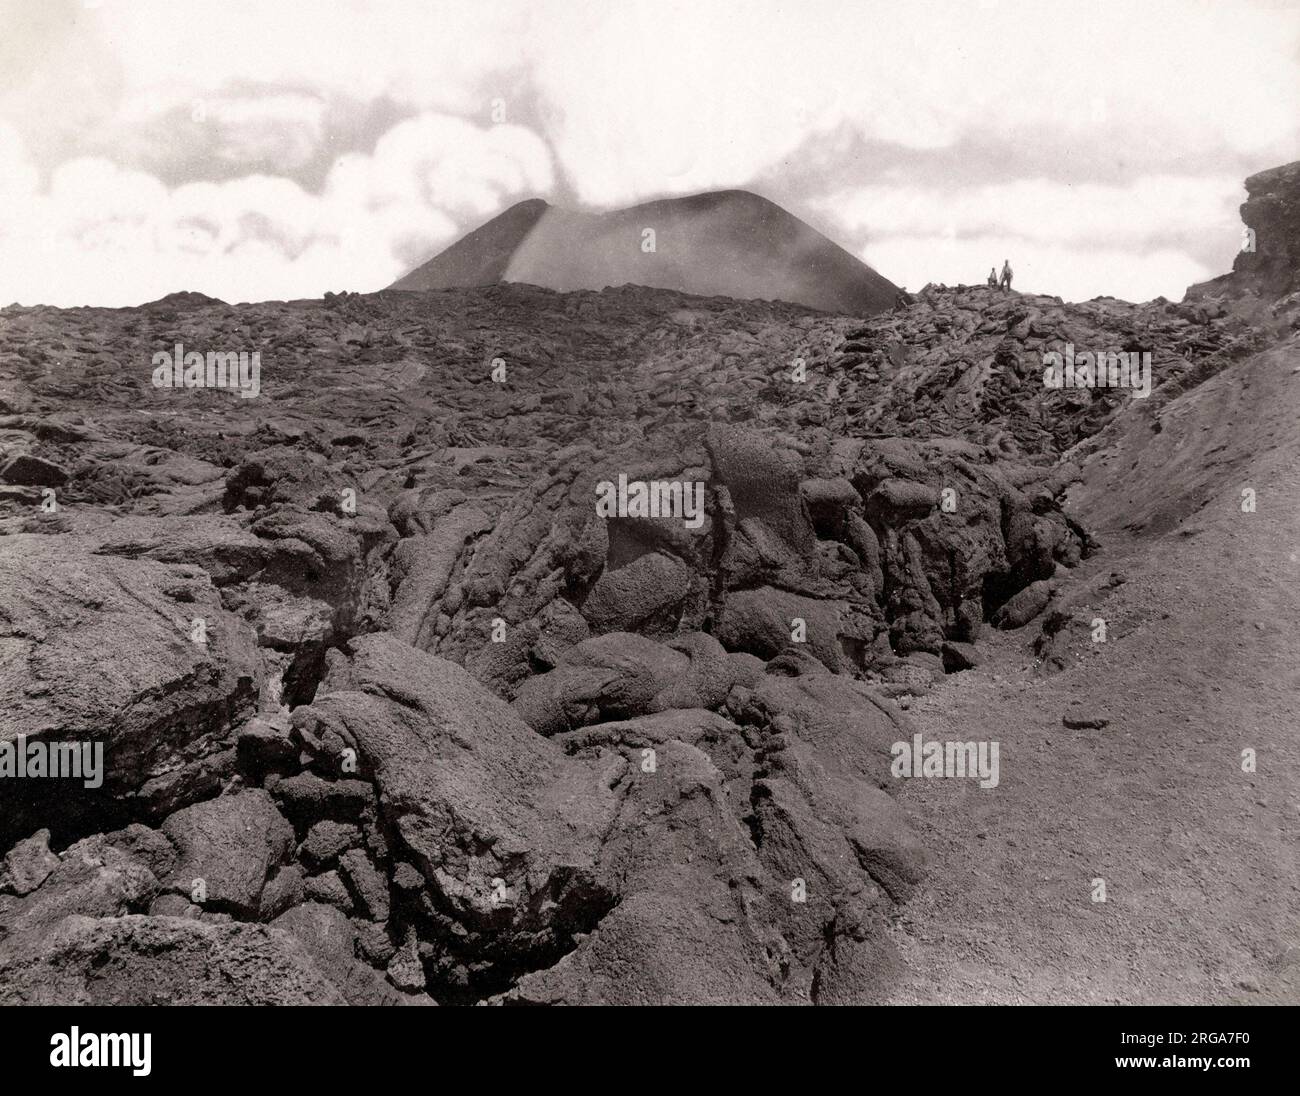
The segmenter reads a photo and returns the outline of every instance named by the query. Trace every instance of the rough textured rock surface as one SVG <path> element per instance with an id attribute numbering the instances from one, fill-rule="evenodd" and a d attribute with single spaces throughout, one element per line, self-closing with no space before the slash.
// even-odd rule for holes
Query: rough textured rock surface
<path id="1" fill-rule="evenodd" d="M 85 742 L 104 747 L 104 782 L 6 779 L 0 799 L 0 1001 L 17 1002 L 473 1003 L 867 1002 L 885 999 L 902 968 L 894 929 L 927 880 L 929 857 L 899 802 L 891 748 L 913 737 L 907 708 L 943 684 L 975 678 L 990 646 L 1021 645 L 1046 673 L 1070 666 L 1101 599 L 1114 596 L 1124 577 L 1095 567 L 1101 542 L 1085 525 L 1157 535 L 1182 523 L 1248 456 L 1216 421 L 1238 404 L 1222 376 L 1251 361 L 1282 372 L 1295 356 L 1296 168 L 1253 176 L 1243 213 L 1259 248 L 1182 302 L 1064 301 L 979 287 L 931 286 L 870 318 L 635 286 L 563 293 L 520 284 L 234 306 L 180 293 L 141 309 L 0 308 L 0 746 Z M 151 354 L 177 342 L 261 351 L 261 396 L 152 386 Z M 1066 346 L 1150 351 L 1153 394 L 1045 387 L 1042 355 Z M 623 478 L 700 502 L 690 513 L 600 512 L 600 488 Z M 1176 499 L 1156 488 L 1173 471 L 1190 487 Z"/>
<path id="2" fill-rule="evenodd" d="M 34 818 L 47 818 L 64 840 L 93 817 L 157 816 L 220 788 L 220 771 L 227 766 L 232 727 L 254 712 L 260 668 L 254 640 L 223 607 L 208 573 L 195 564 L 173 564 L 95 554 L 81 537 L 22 534 L 0 538 L 0 586 L 7 592 L 0 618 L 0 698 L 5 712 L 0 738 L 16 747 L 20 740 L 94 743 L 104 749 L 104 790 L 91 790 L 74 781 L 13 781 L 13 791 L 0 799 L 0 834 L 13 839 Z M 191 639 L 195 619 L 203 620 L 203 643 Z"/>
<path id="3" fill-rule="evenodd" d="M 342 1004 L 345 996 L 313 962 L 307 949 L 286 933 L 262 926 L 236 923 L 208 924 L 176 917 L 131 915 L 112 918 L 66 917 L 39 939 L 30 933 L 0 950 L 0 1003 L 30 1005 L 61 1004 Z"/>
<path id="4" fill-rule="evenodd" d="M 1300 180 L 1300 161 L 1258 173 L 1245 180 L 1249 199 L 1241 207 L 1242 220 L 1252 234 L 1234 262 L 1234 278 L 1255 282 L 1259 287 L 1261 296 L 1282 296 L 1300 290 Z"/>

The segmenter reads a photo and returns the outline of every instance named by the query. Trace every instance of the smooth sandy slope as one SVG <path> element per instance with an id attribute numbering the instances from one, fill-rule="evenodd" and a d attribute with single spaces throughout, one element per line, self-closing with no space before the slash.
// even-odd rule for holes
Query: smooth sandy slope
<path id="1" fill-rule="evenodd" d="M 890 999 L 898 1003 L 1300 1003 L 1300 519 L 1300 343 L 1288 346 L 1239 363 L 1162 409 L 1156 434 L 1135 415 L 1114 423 L 1116 446 L 1087 463 L 1084 482 L 1073 494 L 1077 516 L 1100 530 L 1105 548 L 1071 575 L 1070 589 L 1117 571 L 1127 580 L 1080 615 L 1107 620 L 1108 642 L 1095 645 L 1085 630 L 1072 646 L 1078 662 L 1062 674 L 1038 673 L 1031 645 L 1038 626 L 986 637 L 984 667 L 948 677 L 928 696 L 913 701 L 911 713 L 925 738 L 1000 741 L 1001 784 L 987 791 L 968 780 L 909 780 L 901 793 L 933 858 L 928 879 L 893 930 L 908 966 Z M 1061 722 L 1066 710 L 1110 719 L 1102 729 L 1069 730 Z M 1252 485 L 1258 494 L 1255 514 L 1241 512 L 1241 490 Z M 1158 534 L 1117 529 L 1124 516 L 1148 530 L 1174 526 Z M 1241 750 L 1257 751 L 1257 772 L 1242 772 Z M 1195 514 L 1176 513 L 1198 495 L 1209 501 Z M 1096 877 L 1105 878 L 1106 903 L 1091 900 Z"/>

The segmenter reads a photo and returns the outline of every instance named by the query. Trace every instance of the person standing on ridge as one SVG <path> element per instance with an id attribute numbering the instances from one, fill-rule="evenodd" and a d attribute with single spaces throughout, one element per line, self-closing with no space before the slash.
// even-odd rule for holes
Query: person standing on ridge
<path id="1" fill-rule="evenodd" d="M 995 267 L 991 267 L 987 282 L 987 287 L 998 287 L 999 283 L 997 272 Z"/>
<path id="2" fill-rule="evenodd" d="M 1012 276 L 1013 272 L 1009 264 L 1009 260 L 1004 259 L 1004 266 L 1003 266 L 999 283 L 1001 287 L 1009 291 L 1011 288 Z"/>

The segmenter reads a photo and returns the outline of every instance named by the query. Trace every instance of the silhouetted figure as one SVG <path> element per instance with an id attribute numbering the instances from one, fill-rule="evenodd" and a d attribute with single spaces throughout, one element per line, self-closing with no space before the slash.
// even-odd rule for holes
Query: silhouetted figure
<path id="1" fill-rule="evenodd" d="M 1002 269 L 999 283 L 1001 287 L 1009 291 L 1011 287 L 1013 273 L 1008 260 L 1004 260 L 1004 265 Z"/>
<path id="2" fill-rule="evenodd" d="M 997 287 L 999 284 L 998 276 L 995 267 L 991 267 L 987 280 L 988 287 Z"/>

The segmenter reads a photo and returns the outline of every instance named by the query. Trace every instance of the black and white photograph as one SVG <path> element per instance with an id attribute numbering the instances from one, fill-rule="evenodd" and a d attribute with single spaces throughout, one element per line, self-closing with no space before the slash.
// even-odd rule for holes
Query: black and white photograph
<path id="1" fill-rule="evenodd" d="M 855 1006 L 862 1037 L 896 1023 L 963 1025 L 1006 1005 L 1057 1030 L 1111 1014 L 1106 1034 L 1076 1036 L 1107 1070 L 1251 1075 L 1251 1027 L 1300 1004 L 1300 1 L 1274 0 L 3 0 L 0 4 L 0 1018 L 57 1015 L 29 1056 L 44 1069 L 149 1075 L 165 1041 L 195 1069 L 211 1036 L 162 1034 L 170 1016 L 224 1015 L 254 1037 L 300 1011 L 447 1040 L 447 1007 L 487 1034 L 517 1013 L 466 1006 L 597 1006 L 610 1031 L 636 1032 L 628 1006 Z M 1158 1005 L 1160 1023 L 1119 1019 Z"/>

